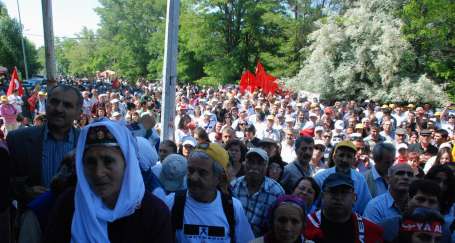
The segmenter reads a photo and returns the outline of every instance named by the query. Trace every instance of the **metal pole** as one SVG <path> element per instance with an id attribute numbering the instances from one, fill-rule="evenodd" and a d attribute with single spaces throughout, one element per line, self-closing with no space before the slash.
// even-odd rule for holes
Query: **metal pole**
<path id="1" fill-rule="evenodd" d="M 44 33 L 45 55 L 46 70 L 47 80 L 47 86 L 48 90 L 51 86 L 57 85 L 56 78 L 56 64 L 55 60 L 54 41 L 53 25 L 52 6 L 52 0 L 42 0 L 43 27 Z"/>
<path id="2" fill-rule="evenodd" d="M 179 0 L 167 0 L 167 13 L 166 24 L 165 43 L 164 54 L 163 77 L 162 83 L 163 87 L 163 103 L 161 119 L 161 141 L 168 139 L 174 140 L 175 107 L 175 99 L 177 75 L 177 63 L 178 41 L 179 10 Z"/>
<path id="3" fill-rule="evenodd" d="M 21 35 L 21 41 L 23 56 L 24 65 L 25 73 L 25 79 L 27 79 L 29 78 L 28 73 L 28 68 L 26 54 L 25 50 L 24 37 L 23 32 L 23 28 L 21 20 L 20 8 L 19 4 L 19 0 L 17 0 L 18 15 L 19 19 Z"/>

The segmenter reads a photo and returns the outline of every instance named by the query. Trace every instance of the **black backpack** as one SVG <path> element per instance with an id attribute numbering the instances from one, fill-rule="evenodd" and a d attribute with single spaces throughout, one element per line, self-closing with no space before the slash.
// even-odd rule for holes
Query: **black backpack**
<path id="1" fill-rule="evenodd" d="M 179 191 L 175 192 L 174 203 L 171 212 L 171 216 L 174 233 L 178 230 L 182 230 L 183 226 L 184 206 L 185 206 L 187 190 L 182 190 L 184 191 Z M 233 201 L 231 196 L 221 192 L 221 197 L 223 209 L 229 225 L 229 229 L 230 241 L 231 243 L 235 243 L 235 221 L 234 214 Z"/>

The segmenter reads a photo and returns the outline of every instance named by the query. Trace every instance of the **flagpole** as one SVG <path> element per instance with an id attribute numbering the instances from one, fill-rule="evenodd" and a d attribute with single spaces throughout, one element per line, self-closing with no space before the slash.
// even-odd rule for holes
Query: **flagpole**
<path id="1" fill-rule="evenodd" d="M 25 73 L 25 79 L 28 79 L 28 68 L 26 55 L 25 48 L 24 37 L 23 32 L 23 28 L 21 20 L 20 8 L 19 4 L 19 0 L 16 0 L 17 4 L 18 12 L 19 21 L 21 34 L 21 41 L 23 56 L 24 65 Z"/>
<path id="2" fill-rule="evenodd" d="M 163 102 L 161 121 L 161 133 L 160 138 L 162 142 L 167 139 L 174 140 L 175 108 L 175 100 L 177 76 L 178 29 L 179 21 L 179 0 L 167 0 L 167 8 L 165 42 L 164 54 L 163 77 L 162 83 L 163 89 L 163 93 L 162 104 Z"/>

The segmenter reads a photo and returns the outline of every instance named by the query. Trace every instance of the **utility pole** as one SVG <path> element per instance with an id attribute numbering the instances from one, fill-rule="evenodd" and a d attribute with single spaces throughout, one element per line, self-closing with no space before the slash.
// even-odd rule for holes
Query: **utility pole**
<path id="1" fill-rule="evenodd" d="M 53 25 L 52 4 L 52 0 L 42 0 L 43 27 L 44 33 L 45 55 L 46 72 L 47 78 L 47 87 L 48 89 L 53 86 L 57 85 L 56 76 L 56 63 L 55 59 L 54 40 Z"/>
<path id="2" fill-rule="evenodd" d="M 167 0 L 167 8 L 165 42 L 164 54 L 163 77 L 162 83 L 163 89 L 163 102 L 161 120 L 161 141 L 168 139 L 174 140 L 175 108 L 175 99 L 177 75 L 177 63 L 178 41 L 179 10 L 179 0 Z"/>
<path id="3" fill-rule="evenodd" d="M 17 0 L 17 4 L 18 12 L 19 21 L 21 33 L 21 41 L 23 56 L 24 65 L 25 73 L 25 79 L 27 79 L 29 78 L 28 73 L 28 68 L 26 54 L 24 41 L 23 28 L 21 20 L 20 8 L 19 4 L 19 0 Z"/>

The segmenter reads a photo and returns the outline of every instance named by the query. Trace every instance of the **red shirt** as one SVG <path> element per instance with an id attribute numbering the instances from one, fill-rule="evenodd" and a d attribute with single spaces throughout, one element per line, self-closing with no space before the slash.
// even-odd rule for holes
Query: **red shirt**
<path id="1" fill-rule="evenodd" d="M 354 212 L 353 211 L 352 218 L 354 223 L 354 227 L 353 231 L 354 233 L 355 243 L 383 243 L 383 229 L 379 226 L 367 219 L 362 217 Z M 321 212 L 320 210 L 307 216 L 306 226 L 303 233 L 305 237 L 305 239 L 312 240 L 316 242 L 323 241 L 325 237 L 323 231 L 321 227 Z M 359 222 L 362 222 L 360 226 L 359 228 Z M 363 241 L 361 240 L 363 237 Z"/>

